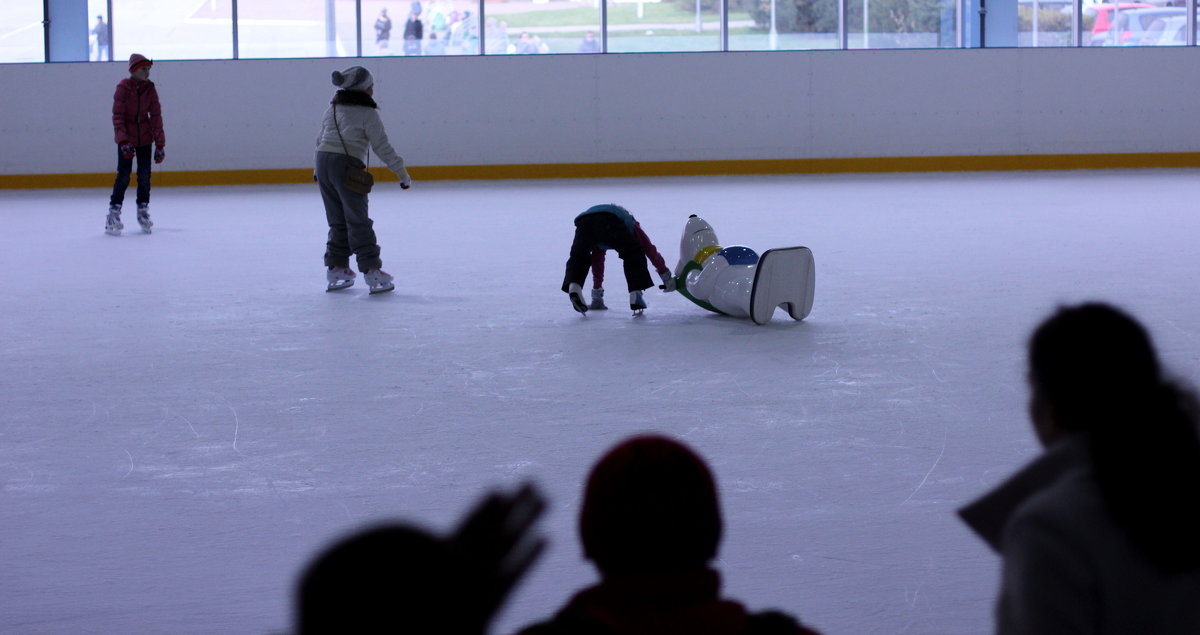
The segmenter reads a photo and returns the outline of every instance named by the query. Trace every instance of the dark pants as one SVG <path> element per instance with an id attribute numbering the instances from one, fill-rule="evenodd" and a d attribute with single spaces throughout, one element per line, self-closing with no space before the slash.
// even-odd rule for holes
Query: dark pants
<path id="1" fill-rule="evenodd" d="M 149 144 L 136 147 L 137 171 L 137 187 L 136 202 L 139 206 L 148 205 L 150 199 L 152 146 Z M 130 181 L 133 159 L 122 156 L 118 145 L 118 166 L 117 173 L 110 199 L 110 205 L 122 205 Z"/>
<path id="2" fill-rule="evenodd" d="M 654 286 L 646 262 L 646 253 L 636 237 L 618 216 L 607 213 L 593 213 L 576 218 L 576 230 L 567 264 L 562 290 L 567 293 L 570 283 L 583 284 L 591 265 L 591 252 L 594 247 L 601 244 L 616 251 L 623 262 L 625 276 L 629 291 L 643 290 Z"/>
<path id="3" fill-rule="evenodd" d="M 316 152 L 316 175 L 325 208 L 329 229 L 324 261 L 327 267 L 347 267 L 352 254 L 356 256 L 359 272 L 381 268 L 380 250 L 373 227 L 373 222 L 368 215 L 368 196 L 351 191 L 345 187 L 345 175 L 347 166 L 351 161 L 361 167 L 361 162 L 343 153 Z"/>

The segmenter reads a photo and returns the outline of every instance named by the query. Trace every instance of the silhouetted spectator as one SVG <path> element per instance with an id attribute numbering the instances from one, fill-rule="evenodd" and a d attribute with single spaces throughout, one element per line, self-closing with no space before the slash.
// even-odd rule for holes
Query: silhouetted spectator
<path id="1" fill-rule="evenodd" d="M 1003 572 L 997 610 L 998 634 L 1123 633 L 1153 634 L 1200 633 L 1200 518 L 1196 509 L 1200 494 L 1200 448 L 1196 402 L 1191 393 L 1164 377 L 1148 334 L 1135 320 L 1110 306 L 1092 303 L 1061 309 L 1038 327 L 1029 342 L 1030 417 L 1045 452 L 1004 484 L 960 512 L 965 521 L 1003 556 Z"/>
<path id="2" fill-rule="evenodd" d="M 472 510 L 455 533 L 445 539 L 403 524 L 381 524 L 356 532 L 323 551 L 305 569 L 296 588 L 296 629 L 299 634 L 389 632 L 424 634 L 440 633 L 469 635 L 486 633 L 489 622 L 515 585 L 544 548 L 544 542 L 532 534 L 532 525 L 544 510 L 544 501 L 528 484 L 512 495 L 490 494 Z"/>
<path id="3" fill-rule="evenodd" d="M 587 482 L 578 526 L 585 556 L 598 568 L 602 582 L 578 592 L 551 620 L 521 630 L 522 635 L 671 635 L 812 634 L 789 616 L 780 612 L 749 613 L 741 603 L 720 598 L 720 574 L 708 565 L 717 553 L 722 525 L 715 484 L 706 463 L 685 446 L 662 436 L 637 436 L 615 446 L 594 467 Z"/>

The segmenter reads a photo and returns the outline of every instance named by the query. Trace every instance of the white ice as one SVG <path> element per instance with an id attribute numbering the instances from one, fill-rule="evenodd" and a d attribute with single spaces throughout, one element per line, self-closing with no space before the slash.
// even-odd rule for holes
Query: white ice
<path id="1" fill-rule="evenodd" d="M 0 631 L 52 633 L 266 633 L 290 628 L 291 589 L 300 567 L 330 540 L 370 521 L 401 517 L 443 531 L 488 487 L 535 479 L 553 500 L 542 526 L 553 545 L 508 603 L 493 630 L 502 634 L 548 614 L 595 575 L 580 554 L 575 528 L 582 479 L 603 450 L 631 433 L 653 430 L 680 438 L 708 458 L 719 482 L 727 527 L 719 559 L 727 594 L 757 609 L 777 606 L 829 634 L 988 633 L 999 560 L 957 520 L 954 511 L 1038 452 L 1026 419 L 1022 347 L 1029 330 L 1059 303 L 1099 298 L 1123 305 L 1149 325 L 1168 365 L 1187 381 L 1196 380 L 1200 345 L 1197 292 L 1200 180 L 1194 170 L 418 183 L 410 192 L 382 182 L 371 201 L 387 270 L 396 275 L 396 292 L 368 298 L 362 284 L 338 294 L 323 293 L 324 216 L 314 186 L 156 188 L 153 195 L 154 235 L 140 234 L 128 213 L 124 237 L 103 234 L 106 190 L 0 191 L 2 331 L 0 337 Z M 797 324 L 780 311 L 766 327 L 708 313 L 679 296 L 652 292 L 645 316 L 634 320 L 621 305 L 622 277 L 615 254 L 608 266 L 609 312 L 577 315 L 559 290 L 576 212 L 605 201 L 628 206 L 671 264 L 688 213 L 706 218 L 726 245 L 811 247 L 818 267 L 812 316 Z"/>

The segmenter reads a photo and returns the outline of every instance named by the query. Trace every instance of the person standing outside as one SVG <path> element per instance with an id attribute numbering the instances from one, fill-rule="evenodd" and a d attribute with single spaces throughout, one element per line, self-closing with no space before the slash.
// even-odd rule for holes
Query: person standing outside
<path id="1" fill-rule="evenodd" d="M 137 219 L 144 233 L 150 233 L 152 225 L 148 211 L 151 187 L 151 159 L 160 164 L 165 158 L 165 138 L 159 97 L 155 85 L 148 79 L 154 62 L 139 53 L 130 56 L 128 68 L 131 76 L 118 83 L 114 95 L 112 114 L 115 141 L 118 149 L 118 166 L 105 227 L 105 232 L 118 237 L 124 227 L 120 217 L 126 190 L 130 182 L 133 160 L 137 158 Z"/>
<path id="2" fill-rule="evenodd" d="M 578 46 L 577 52 L 580 53 L 589 54 L 600 53 L 601 51 L 600 41 L 595 38 L 595 33 L 592 31 L 587 31 Z"/>
<path id="3" fill-rule="evenodd" d="M 423 24 L 417 12 L 411 14 L 406 22 L 404 32 L 404 52 L 406 56 L 420 56 L 422 52 Z"/>
<path id="4" fill-rule="evenodd" d="M 397 154 L 390 144 L 373 95 L 373 77 L 366 68 L 355 66 L 332 73 L 332 83 L 339 89 L 324 114 L 317 141 L 314 178 L 319 184 L 329 227 L 325 258 L 329 292 L 353 285 L 355 274 L 349 267 L 349 257 L 356 255 L 358 267 L 373 294 L 394 290 L 393 276 L 381 270 L 380 248 L 368 212 L 368 196 L 347 188 L 346 177 L 348 167 L 363 168 L 371 150 L 399 177 L 401 189 L 409 189 L 412 182 L 402 157 Z"/>
<path id="5" fill-rule="evenodd" d="M 104 21 L 103 16 L 97 15 L 96 22 L 91 32 L 95 36 L 96 53 L 94 61 L 108 61 L 110 56 L 109 53 L 109 31 L 107 23 Z"/>
<path id="6" fill-rule="evenodd" d="M 383 7 L 374 25 L 377 49 L 381 52 L 388 49 L 388 45 L 390 38 L 390 34 L 392 27 L 392 22 L 387 13 L 387 9 Z"/>

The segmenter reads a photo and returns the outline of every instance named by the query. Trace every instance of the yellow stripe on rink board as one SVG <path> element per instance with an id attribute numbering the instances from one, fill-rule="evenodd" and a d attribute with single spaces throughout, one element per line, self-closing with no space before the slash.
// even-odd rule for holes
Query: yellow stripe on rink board
<path id="1" fill-rule="evenodd" d="M 1188 168 L 1200 167 L 1200 152 L 1178 153 L 1083 154 L 848 158 L 596 163 L 508 165 L 410 166 L 409 171 L 415 181 L 522 179 L 593 178 L 791 174 L 995 171 L 1034 170 Z M 296 169 L 183 171 L 154 171 L 154 186 L 196 186 L 312 183 L 312 168 Z M 111 187 L 115 172 L 100 173 L 0 175 L 0 189 L 43 189 Z M 377 181 L 395 181 L 396 177 L 384 167 L 370 168 Z"/>

